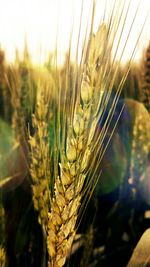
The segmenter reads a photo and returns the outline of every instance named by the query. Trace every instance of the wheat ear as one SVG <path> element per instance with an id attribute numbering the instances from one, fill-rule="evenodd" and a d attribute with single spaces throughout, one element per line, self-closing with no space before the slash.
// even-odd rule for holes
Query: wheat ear
<path id="1" fill-rule="evenodd" d="M 54 194 L 51 204 L 51 211 L 48 217 L 48 230 L 47 245 L 50 258 L 49 267 L 60 267 L 64 265 L 72 244 L 75 234 L 78 211 L 81 200 L 83 187 L 89 165 L 89 159 L 91 152 L 93 143 L 92 142 L 97 123 L 97 113 L 101 91 L 95 90 L 93 85 L 96 69 L 96 63 L 91 62 L 91 57 L 88 58 L 90 59 L 84 67 L 84 71 L 81 78 L 80 97 L 79 102 L 77 102 L 72 121 L 68 122 L 66 146 L 65 151 L 61 158 L 60 171 L 60 176 L 56 178 Z M 97 59 L 99 55 L 99 49 L 97 49 L 97 43 L 92 39 L 95 42 L 91 44 L 91 47 L 95 46 L 94 54 L 96 54 L 95 59 Z M 93 71 L 89 74 L 89 69 Z"/>
<path id="2" fill-rule="evenodd" d="M 146 51 L 144 61 L 143 74 L 141 82 L 142 97 L 142 101 L 150 114 L 150 41 Z"/>
<path id="3" fill-rule="evenodd" d="M 142 179 L 142 177 L 147 167 L 147 162 L 150 149 L 150 138 L 149 134 L 150 130 L 150 118 L 149 114 L 147 110 L 142 103 L 137 103 L 135 120 L 133 128 L 133 135 L 131 147 L 131 156 L 130 171 L 130 175 L 133 180 L 137 183 L 137 180 L 140 176 L 140 182 Z M 147 122 L 146 124 L 144 123 Z"/>
<path id="4" fill-rule="evenodd" d="M 50 195 L 49 184 L 51 175 L 50 172 L 50 166 L 49 161 L 50 157 L 49 153 L 48 132 L 48 125 L 47 120 L 48 106 L 44 100 L 44 96 L 40 95 L 39 99 L 38 97 L 35 113 L 32 116 L 32 121 L 34 132 L 33 136 L 29 135 L 29 142 L 31 150 L 31 157 L 30 172 L 32 179 L 33 183 L 32 187 L 33 191 L 33 200 L 35 209 L 39 212 L 39 221 L 42 226 L 44 226 L 45 230 L 47 229 L 48 217 L 48 212 L 50 205 Z"/>

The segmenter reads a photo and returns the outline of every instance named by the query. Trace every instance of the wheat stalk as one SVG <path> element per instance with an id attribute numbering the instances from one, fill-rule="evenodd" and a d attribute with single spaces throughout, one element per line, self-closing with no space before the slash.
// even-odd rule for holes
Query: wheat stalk
<path id="1" fill-rule="evenodd" d="M 6 265 L 6 253 L 4 248 L 0 246 L 0 265 L 1 267 L 5 267 Z"/>
<path id="2" fill-rule="evenodd" d="M 1 240 L 0 247 L 0 265 L 1 267 L 5 267 L 6 265 L 6 252 L 4 247 L 5 239 L 5 212 L 3 207 L 0 203 L 0 235 L 1 239 L 0 242 Z"/>

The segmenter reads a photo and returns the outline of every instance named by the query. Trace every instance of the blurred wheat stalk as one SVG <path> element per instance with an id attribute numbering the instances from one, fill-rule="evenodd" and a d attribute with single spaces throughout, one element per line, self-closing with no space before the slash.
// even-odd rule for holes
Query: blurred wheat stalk
<path id="1" fill-rule="evenodd" d="M 6 265 L 6 252 L 4 247 L 5 239 L 4 231 L 5 225 L 5 219 L 4 221 L 5 215 L 4 210 L 2 206 L 0 204 L 0 237 L 1 241 L 0 248 L 0 265 L 1 267 L 5 267 Z"/>
<path id="2" fill-rule="evenodd" d="M 5 267 L 6 265 L 5 266 L 6 262 L 6 256 L 5 249 L 4 248 L 0 246 L 0 265 L 1 267 Z"/>
<path id="3" fill-rule="evenodd" d="M 149 44 L 145 52 L 143 63 L 143 64 L 141 72 L 142 70 L 142 76 L 140 82 L 142 93 L 142 99 L 141 99 L 143 103 L 147 109 L 150 114 L 150 41 Z"/>

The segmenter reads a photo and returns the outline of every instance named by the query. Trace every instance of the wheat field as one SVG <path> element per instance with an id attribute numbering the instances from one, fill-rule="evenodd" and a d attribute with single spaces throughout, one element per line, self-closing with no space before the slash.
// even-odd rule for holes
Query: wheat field
<path id="1" fill-rule="evenodd" d="M 121 267 L 126 266 L 137 242 L 145 229 L 150 227 L 149 222 L 144 215 L 150 208 L 150 156 L 150 135 L 149 98 L 150 92 L 149 81 L 149 46 L 143 56 L 143 60 L 136 65 L 133 61 L 134 54 L 144 26 L 139 29 L 139 35 L 127 64 L 122 66 L 122 58 L 131 35 L 132 28 L 138 12 L 137 8 L 127 33 L 125 42 L 123 47 L 121 41 L 130 7 L 130 0 L 129 5 L 124 0 L 115 2 L 107 18 L 104 10 L 103 17 L 99 17 L 99 26 L 95 32 L 94 24 L 96 1 L 92 2 L 91 11 L 82 46 L 81 56 L 79 56 L 80 29 L 78 35 L 76 57 L 74 61 L 71 57 L 72 44 L 71 39 L 71 32 L 69 46 L 63 65 L 58 65 L 57 48 L 42 65 L 38 66 L 33 63 L 28 48 L 28 42 L 25 43 L 23 57 L 16 52 L 16 58 L 12 65 L 8 63 L 5 56 L 5 51 L 0 50 L 0 215 L 0 266 L 4 267 L 39 267 L 86 266 L 90 267 L 107 266 L 114 260 L 114 267 Z M 82 11 L 79 22 L 82 27 Z M 120 59 L 116 57 L 121 48 Z M 122 252 L 125 257 L 122 261 Z"/>

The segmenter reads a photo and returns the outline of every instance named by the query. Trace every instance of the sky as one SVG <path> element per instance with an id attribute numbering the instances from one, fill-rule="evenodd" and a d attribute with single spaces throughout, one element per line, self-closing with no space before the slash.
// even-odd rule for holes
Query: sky
<path id="1" fill-rule="evenodd" d="M 60 60 L 64 53 L 68 49 L 70 33 L 73 32 L 72 39 L 72 55 L 75 55 L 78 33 L 79 31 L 82 0 L 0 0 L 0 8 L 1 12 L 0 19 L 0 45 L 6 52 L 6 58 L 11 61 L 15 58 L 15 52 L 16 48 L 21 52 L 23 51 L 25 39 L 27 41 L 29 50 L 34 62 L 40 62 L 45 59 L 49 51 L 53 51 L 56 46 L 56 39 Z M 141 2 L 134 25 L 133 29 L 130 35 L 123 58 L 123 62 L 129 59 L 134 48 L 144 21 L 150 7 L 150 0 L 141 0 Z M 114 0 L 97 0 L 94 27 L 95 31 L 104 15 L 105 6 L 106 8 L 106 13 L 105 20 L 109 17 L 112 9 Z M 118 51 L 121 53 L 122 48 L 125 44 L 127 35 L 135 13 L 135 11 L 138 5 L 138 0 L 131 0 L 131 3 L 126 23 Z M 141 56 L 143 47 L 147 46 L 150 39 L 150 32 L 149 28 L 150 22 L 150 16 L 149 16 L 142 34 L 137 46 L 137 52 L 135 58 L 137 61 Z M 85 34 L 86 26 L 89 20 L 92 8 L 92 0 L 83 0 L 84 9 L 83 10 L 80 49 L 81 50 L 82 43 Z M 127 8 L 129 0 L 125 0 L 124 14 Z M 119 4 L 123 5 L 123 0 L 121 0 Z"/>

